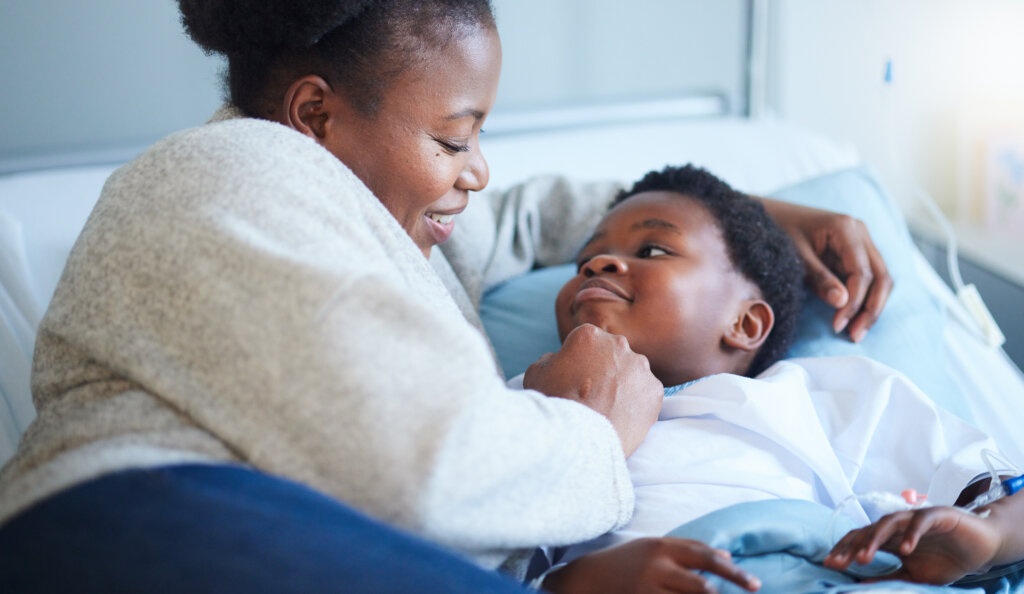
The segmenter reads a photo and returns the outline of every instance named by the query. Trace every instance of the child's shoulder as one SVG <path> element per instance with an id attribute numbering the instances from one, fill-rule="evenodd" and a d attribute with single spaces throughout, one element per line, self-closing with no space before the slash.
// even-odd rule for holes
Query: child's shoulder
<path id="1" fill-rule="evenodd" d="M 903 374 L 897 370 L 871 358 L 861 355 L 839 355 L 837 356 L 805 357 L 783 359 L 776 363 L 757 376 L 756 379 L 767 379 L 778 375 L 801 372 L 815 376 L 830 374 L 851 378 L 864 378 L 864 373 L 871 377 L 883 377 L 902 376 Z"/>

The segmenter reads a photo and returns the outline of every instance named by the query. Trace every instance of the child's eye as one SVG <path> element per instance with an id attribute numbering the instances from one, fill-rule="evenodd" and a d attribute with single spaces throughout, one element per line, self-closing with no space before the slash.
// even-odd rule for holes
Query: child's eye
<path id="1" fill-rule="evenodd" d="M 637 253 L 637 257 L 644 258 L 649 258 L 664 255 L 668 255 L 667 251 L 659 247 L 655 246 L 643 246 Z"/>

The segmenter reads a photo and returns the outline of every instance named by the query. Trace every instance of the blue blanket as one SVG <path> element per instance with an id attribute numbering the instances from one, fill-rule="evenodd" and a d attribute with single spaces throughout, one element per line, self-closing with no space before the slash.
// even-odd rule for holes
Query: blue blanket
<path id="1" fill-rule="evenodd" d="M 835 541 L 856 525 L 847 517 L 819 504 L 796 500 L 769 500 L 734 505 L 698 518 L 673 530 L 669 536 L 699 540 L 714 547 L 730 551 L 736 563 L 763 580 L 762 594 L 782 593 L 835 594 L 847 592 L 876 591 L 923 593 L 957 593 L 985 594 L 1024 592 L 1024 563 L 996 569 L 982 576 L 974 576 L 949 587 L 938 587 L 894 581 L 859 583 L 863 578 L 877 578 L 900 568 L 900 560 L 891 554 L 880 552 L 872 563 L 866 566 L 854 565 L 844 572 L 827 569 L 821 564 Z M 732 584 L 714 576 L 709 577 L 721 593 L 739 593 L 745 591 Z"/>

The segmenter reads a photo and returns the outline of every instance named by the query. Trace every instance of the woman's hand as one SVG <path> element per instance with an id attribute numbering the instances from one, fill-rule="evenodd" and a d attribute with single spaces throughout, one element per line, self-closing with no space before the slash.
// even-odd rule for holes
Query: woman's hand
<path id="1" fill-rule="evenodd" d="M 553 572 L 544 580 L 543 589 L 559 594 L 599 594 L 604 592 L 618 594 L 641 593 L 698 593 L 713 592 L 706 579 L 693 570 L 705 571 L 722 577 L 750 591 L 757 591 L 762 585 L 757 578 L 734 565 L 728 552 L 712 548 L 698 541 L 668 537 L 637 539 L 621 545 L 586 555 Z"/>
<path id="2" fill-rule="evenodd" d="M 996 522 L 953 507 L 932 507 L 889 514 L 871 525 L 849 532 L 834 547 L 824 561 L 824 566 L 842 571 L 855 561 L 862 564 L 870 563 L 878 550 L 888 551 L 900 557 L 903 566 L 895 572 L 878 578 L 882 580 L 897 579 L 930 584 L 947 584 L 990 565 L 1000 548 L 1003 537 Z"/>
<path id="3" fill-rule="evenodd" d="M 859 220 L 846 215 L 765 198 L 761 198 L 762 203 L 774 219 L 791 237 L 806 266 L 808 286 L 822 299 L 837 310 L 833 319 L 833 330 L 838 333 L 846 329 L 854 342 L 859 342 L 879 317 L 892 290 L 893 283 L 883 259 L 875 246 L 865 225 Z"/>
<path id="4" fill-rule="evenodd" d="M 632 351 L 625 337 L 611 334 L 593 325 L 584 324 L 569 332 L 559 352 L 546 354 L 526 370 L 523 387 L 536 390 L 548 395 L 577 401 L 604 415 L 616 429 L 626 456 L 631 455 L 643 440 L 659 414 L 664 392 L 663 384 L 652 374 L 647 358 Z"/>

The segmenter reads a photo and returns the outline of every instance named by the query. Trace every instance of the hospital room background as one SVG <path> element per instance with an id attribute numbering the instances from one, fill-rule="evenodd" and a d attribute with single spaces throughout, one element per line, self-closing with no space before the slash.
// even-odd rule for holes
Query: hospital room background
<path id="1" fill-rule="evenodd" d="M 871 219 L 878 210 L 862 197 L 864 180 L 913 243 L 908 275 L 922 273 L 928 301 L 943 316 L 912 323 L 899 317 L 921 313 L 908 296 L 905 310 L 897 303 L 919 278 L 897 276 L 897 292 L 880 325 L 878 349 L 895 351 L 920 378 L 949 372 L 962 398 L 983 395 L 964 409 L 987 430 L 1006 439 L 1002 445 L 1019 459 L 1024 446 L 1007 423 L 1024 409 L 1024 191 L 1024 1 L 1004 0 L 494 0 L 505 53 L 501 87 L 481 145 L 491 164 L 491 186 L 501 188 L 533 174 L 555 172 L 581 177 L 631 179 L 662 164 L 694 161 L 744 190 L 805 200 Z M 110 172 L 165 134 L 204 123 L 222 101 L 218 59 L 203 54 L 181 31 L 175 0 L 0 0 L 0 332 L 0 463 L 8 458 L 33 414 L 28 392 L 32 340 L 70 246 Z M 503 288 L 485 306 L 493 309 L 525 307 L 520 289 Z M 536 351 L 517 345 L 496 344 L 506 372 L 517 372 L 517 358 Z M 854 190 L 847 181 L 813 185 L 815 178 L 853 169 L 863 174 Z M 974 286 L 983 298 L 992 319 L 973 301 L 957 297 Z M 901 247 L 885 254 L 899 270 Z M 516 328 L 528 333 L 530 320 L 513 318 Z M 884 220 L 871 233 L 885 243 Z M 925 332 L 939 333 L 934 345 Z"/>

